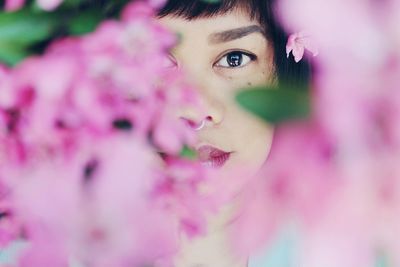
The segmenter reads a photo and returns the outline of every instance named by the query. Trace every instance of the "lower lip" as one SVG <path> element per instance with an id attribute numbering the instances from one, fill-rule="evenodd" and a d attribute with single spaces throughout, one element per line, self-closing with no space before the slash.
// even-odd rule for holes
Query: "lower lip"
<path id="1" fill-rule="evenodd" d="M 214 148 L 208 147 L 203 147 L 198 150 L 199 154 L 204 153 L 208 155 L 206 156 L 200 156 L 200 161 L 201 161 L 203 165 L 214 168 L 222 168 L 229 159 L 231 154 L 230 152 L 225 152 Z"/>

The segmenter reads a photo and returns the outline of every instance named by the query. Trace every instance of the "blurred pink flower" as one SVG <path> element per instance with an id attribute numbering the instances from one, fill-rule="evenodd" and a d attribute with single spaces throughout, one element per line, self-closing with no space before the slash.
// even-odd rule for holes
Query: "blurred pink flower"
<path id="1" fill-rule="evenodd" d="M 206 217 L 216 211 L 220 205 L 213 196 L 201 191 L 205 185 L 207 180 L 203 178 L 208 177 L 204 169 L 198 161 L 170 157 L 166 159 L 167 169 L 167 178 L 158 182 L 153 193 L 156 199 L 165 205 L 167 210 L 177 216 L 180 226 L 180 230 L 185 233 L 190 237 L 194 237 L 206 233 L 207 220 Z"/>
<path id="2" fill-rule="evenodd" d="M 5 3 L 5 10 L 8 11 L 14 11 L 19 9 L 25 4 L 25 0 L 6 0 Z"/>
<path id="3" fill-rule="evenodd" d="M 5 247 L 14 240 L 18 238 L 20 234 L 21 230 L 21 226 L 16 219 L 13 210 L 11 190 L 5 186 L 4 182 L 0 178 L 0 249 Z"/>
<path id="4" fill-rule="evenodd" d="M 39 7 L 43 9 L 44 10 L 49 11 L 53 10 L 59 6 L 64 0 L 36 0 Z M 23 7 L 25 3 L 25 0 L 6 0 L 5 3 L 5 10 L 8 11 L 14 11 L 19 9 Z"/>
<path id="5" fill-rule="evenodd" d="M 378 258 L 384 256 L 391 265 L 396 266 L 400 263 L 398 233 L 400 195 L 398 158 L 400 154 L 400 95 L 398 90 L 400 67 L 400 55 L 396 45 L 400 42 L 397 24 L 400 7 L 396 1 L 373 2 L 365 0 L 352 0 L 343 5 L 342 1 L 332 0 L 322 2 L 317 0 L 281 0 L 278 6 L 281 21 L 290 33 L 305 28 L 315 39 L 322 54 L 313 61 L 316 72 L 311 83 L 312 109 L 314 113 L 308 121 L 282 124 L 277 129 L 271 153 L 264 169 L 254 183 L 257 190 L 261 191 L 259 201 L 253 199 L 243 203 L 243 217 L 238 220 L 239 233 L 236 245 L 246 251 L 256 247 L 264 240 L 271 240 L 276 232 L 276 225 L 294 225 L 300 239 L 298 263 L 302 266 L 374 266 Z M 309 35 L 303 33 L 291 36 L 288 43 L 287 52 L 292 52 L 297 62 L 301 59 L 308 45 L 303 38 Z M 253 232 L 239 229 L 258 229 Z M 255 221 L 260 220 L 260 227 Z"/>
<path id="6" fill-rule="evenodd" d="M 165 5 L 167 1 L 165 0 L 149 0 L 149 4 L 153 7 L 157 9 L 158 9 L 164 6 Z"/>
<path id="7" fill-rule="evenodd" d="M 346 69 L 354 67 L 354 71 L 363 71 L 367 68 L 381 64 L 388 46 L 388 38 L 392 38 L 393 28 L 384 26 L 389 17 L 384 15 L 386 9 L 384 6 L 391 1 L 377 3 L 366 0 L 353 0 L 344 5 L 338 0 L 332 0 L 323 2 L 319 2 L 315 0 L 283 0 L 278 3 L 278 12 L 281 18 L 283 24 L 289 32 L 296 32 L 300 29 L 306 29 L 308 35 L 312 36 L 313 40 L 318 46 L 320 54 L 317 65 L 324 64 L 330 68 L 343 69 L 343 62 L 340 60 L 345 57 L 347 62 Z M 355 36 L 357 36 L 357 41 L 354 40 Z"/>
<path id="8" fill-rule="evenodd" d="M 0 212 L 10 210 L 18 224 L 13 227 L 0 217 L 1 244 L 12 241 L 22 228 L 29 245 L 23 252 L 19 262 L 21 266 L 64 266 L 70 258 L 91 266 L 133 266 L 157 263 L 170 264 L 179 246 L 179 237 L 182 232 L 191 237 L 205 233 L 206 214 L 218 208 L 218 197 L 204 198 L 200 189 L 207 180 L 199 162 L 181 160 L 178 155 L 184 145 L 192 145 L 196 138 L 192 129 L 184 125 L 177 115 L 179 107 L 187 105 L 201 109 L 195 90 L 185 81 L 182 73 L 170 71 L 162 66 L 166 52 L 174 43 L 177 37 L 161 27 L 150 17 L 152 8 L 145 1 L 127 5 L 122 21 L 104 21 L 94 32 L 82 37 L 61 39 L 51 44 L 42 56 L 30 57 L 12 69 L 0 67 L 0 152 L 1 176 L 12 191 L 12 200 L 0 199 Z M 51 10 L 57 2 L 43 2 Z M 166 155 L 164 160 L 160 158 L 159 151 Z"/>
<path id="9" fill-rule="evenodd" d="M 154 8 L 150 6 L 148 2 L 142 1 L 136 1 L 127 5 L 124 9 L 121 15 L 121 19 L 126 22 L 133 20 L 138 20 L 138 17 L 139 18 L 147 20 L 151 19 L 155 12 Z"/>
<path id="10" fill-rule="evenodd" d="M 38 5 L 44 10 L 49 11 L 53 10 L 59 6 L 64 0 L 37 0 Z"/>
<path id="11" fill-rule="evenodd" d="M 260 172 L 243 191 L 242 207 L 236 222 L 232 224 L 235 248 L 241 253 L 250 253 L 261 247 L 264 243 L 272 241 L 278 231 L 289 222 L 293 220 L 298 221 L 303 226 L 311 228 L 319 223 L 324 215 L 324 211 L 331 201 L 332 195 L 343 182 L 335 174 L 335 148 L 334 143 L 316 121 L 305 123 L 286 123 L 277 128 L 273 145 L 267 162 Z"/>
<path id="12" fill-rule="evenodd" d="M 15 99 L 14 93 L 12 87 L 12 83 L 13 81 L 10 74 L 10 70 L 4 66 L 0 64 L 0 89 L 1 87 L 0 94 L 0 107 L 4 108 L 5 107 L 9 107 L 14 103 Z"/>

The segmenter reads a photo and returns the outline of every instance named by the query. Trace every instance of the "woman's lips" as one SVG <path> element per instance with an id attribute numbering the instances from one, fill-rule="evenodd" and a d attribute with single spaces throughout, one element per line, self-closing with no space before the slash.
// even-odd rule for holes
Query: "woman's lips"
<path id="1" fill-rule="evenodd" d="M 226 152 L 216 148 L 208 145 L 203 145 L 205 146 L 202 146 L 197 149 L 198 155 L 200 162 L 201 162 L 206 165 L 215 168 L 221 168 L 226 162 L 230 157 L 231 152 Z"/>

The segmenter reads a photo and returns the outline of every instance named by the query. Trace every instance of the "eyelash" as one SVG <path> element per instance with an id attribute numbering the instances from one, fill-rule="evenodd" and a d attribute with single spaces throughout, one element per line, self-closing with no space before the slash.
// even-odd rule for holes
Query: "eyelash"
<path id="1" fill-rule="evenodd" d="M 233 50 L 224 54 L 215 62 L 213 66 L 215 67 L 219 67 L 223 68 L 232 69 L 241 68 L 247 65 L 251 62 L 257 60 L 257 56 L 253 54 L 246 52 L 238 50 Z M 246 64 L 238 66 L 230 66 L 230 64 L 226 61 L 228 60 L 228 56 L 234 54 L 240 54 L 240 55 L 242 58 L 240 62 L 241 65 L 243 61 L 243 56 L 244 56 L 248 57 L 249 61 Z M 225 59 L 226 64 L 228 65 L 221 65 L 220 62 Z"/>

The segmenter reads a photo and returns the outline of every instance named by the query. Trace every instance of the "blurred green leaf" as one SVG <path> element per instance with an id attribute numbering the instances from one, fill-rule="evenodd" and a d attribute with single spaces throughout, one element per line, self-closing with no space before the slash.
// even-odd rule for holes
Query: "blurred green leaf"
<path id="1" fill-rule="evenodd" d="M 100 11 L 96 10 L 91 10 L 84 13 L 82 13 L 72 18 L 71 19 L 68 26 L 68 32 L 73 35 L 80 35 L 88 33 L 94 31 L 103 18 L 102 14 Z"/>
<path id="2" fill-rule="evenodd" d="M 11 66 L 15 65 L 29 55 L 29 54 L 26 49 L 22 46 L 14 43 L 1 41 L 0 44 L 0 61 L 6 64 Z"/>
<path id="3" fill-rule="evenodd" d="M 61 5 L 62 8 L 76 8 L 78 7 L 83 3 L 85 2 L 82 0 L 65 0 Z"/>
<path id="4" fill-rule="evenodd" d="M 57 25 L 57 22 L 55 17 L 49 14 L 41 13 L 39 14 L 30 12 L 27 10 L 20 10 L 22 11 L 12 12 L 0 13 L 0 42 L 14 43 L 20 45 L 29 45 L 42 40 L 49 38 Z"/>
<path id="5" fill-rule="evenodd" d="M 210 4 L 215 4 L 221 2 L 221 0 L 201 0 L 204 2 Z"/>
<path id="6" fill-rule="evenodd" d="M 180 153 L 180 156 L 184 158 L 191 159 L 197 159 L 197 155 L 196 151 L 193 150 L 186 146 L 185 145 Z"/>
<path id="7" fill-rule="evenodd" d="M 283 87 L 258 87 L 241 91 L 236 97 L 237 102 L 246 109 L 257 115 L 268 122 L 276 124 L 288 120 L 303 119 L 308 117 L 310 112 L 310 100 L 308 91 L 298 88 L 292 88 L 288 86 Z"/>

